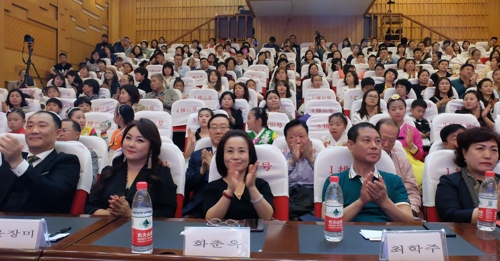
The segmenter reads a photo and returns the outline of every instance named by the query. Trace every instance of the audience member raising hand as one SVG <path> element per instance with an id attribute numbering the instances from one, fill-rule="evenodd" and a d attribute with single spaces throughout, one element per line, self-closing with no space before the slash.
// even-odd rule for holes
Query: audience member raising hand
<path id="1" fill-rule="evenodd" d="M 190 157 L 194 150 L 196 142 L 200 139 L 202 138 L 209 137 L 209 134 L 208 123 L 212 116 L 214 115 L 212 110 L 208 108 L 201 108 L 198 112 L 198 118 L 197 120 L 200 126 L 194 133 L 190 128 L 187 128 L 188 139 L 188 143 L 184 151 L 184 156 L 186 159 Z"/>

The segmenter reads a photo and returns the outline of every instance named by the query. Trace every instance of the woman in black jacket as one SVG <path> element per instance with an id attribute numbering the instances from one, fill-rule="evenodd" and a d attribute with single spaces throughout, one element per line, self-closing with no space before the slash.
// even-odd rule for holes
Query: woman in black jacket
<path id="1" fill-rule="evenodd" d="M 111 215 L 117 217 L 123 217 L 127 218 L 131 217 L 131 207 L 134 196 L 137 190 L 136 187 L 137 182 L 148 182 L 148 192 L 152 199 L 153 211 L 153 217 L 174 217 L 176 210 L 176 191 L 177 187 L 172 178 L 169 168 L 163 165 L 163 162 L 158 158 L 161 150 L 161 140 L 159 132 L 155 125 L 151 120 L 143 118 L 139 120 L 131 122 L 124 131 L 121 149 L 123 154 L 115 158 L 111 167 L 104 171 L 101 178 L 94 186 L 91 192 L 90 197 L 85 207 L 85 213 L 96 215 Z"/>
<path id="2" fill-rule="evenodd" d="M 227 92 L 222 93 L 219 99 L 219 101 L 220 109 L 226 111 L 230 120 L 230 125 L 231 129 L 238 129 L 243 130 L 243 124 L 244 124 L 241 110 L 233 108 L 234 107 L 236 98 L 233 92 L 229 91 L 225 91 Z"/>

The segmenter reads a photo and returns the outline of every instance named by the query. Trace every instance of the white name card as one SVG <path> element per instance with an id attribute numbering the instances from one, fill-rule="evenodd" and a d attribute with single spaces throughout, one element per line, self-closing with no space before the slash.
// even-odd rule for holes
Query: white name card
<path id="1" fill-rule="evenodd" d="M 184 236 L 184 255 L 189 256 L 200 256 L 223 257 L 243 257 L 250 258 L 250 228 L 246 227 L 241 227 L 237 228 L 231 227 L 185 227 Z"/>
<path id="2" fill-rule="evenodd" d="M 446 241 L 446 236 L 444 230 L 440 231 L 423 231 L 419 230 L 409 231 L 388 231 L 384 230 L 382 236 L 382 241 L 379 259 L 390 261 L 396 260 L 401 261 L 443 261 L 448 260 L 448 257 Z"/>
<path id="3" fill-rule="evenodd" d="M 38 249 L 41 247 L 49 247 L 50 243 L 49 236 L 45 219 L 0 219 L 0 248 L 32 249 Z"/>

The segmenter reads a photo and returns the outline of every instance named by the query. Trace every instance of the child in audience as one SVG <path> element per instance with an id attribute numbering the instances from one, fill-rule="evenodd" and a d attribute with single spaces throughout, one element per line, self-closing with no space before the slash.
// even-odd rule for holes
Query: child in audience
<path id="1" fill-rule="evenodd" d="M 13 89 L 11 90 L 10 90 L 7 97 L 6 102 L 2 103 L 2 110 L 3 112 L 7 112 L 8 110 L 19 109 L 23 110 L 24 114 L 30 112 L 30 110 L 27 102 L 22 92 L 18 89 Z"/>
<path id="2" fill-rule="evenodd" d="M 84 64 L 79 67 L 79 72 L 80 78 L 84 79 L 85 78 L 90 78 L 89 70 L 90 71 L 89 66 L 88 66 L 85 64 Z"/>
<path id="3" fill-rule="evenodd" d="M 89 126 L 86 126 L 86 120 L 84 112 L 78 108 L 74 107 L 69 109 L 66 113 L 66 118 L 72 120 L 76 122 L 80 125 L 81 131 L 81 136 L 98 136 L 96 131 L 93 127 Z"/>
<path id="4" fill-rule="evenodd" d="M 197 141 L 203 138 L 209 137 L 208 121 L 210 120 L 210 119 L 214 114 L 212 110 L 208 108 L 201 108 L 198 112 L 198 118 L 197 120 L 200 126 L 193 134 L 192 130 L 189 128 L 187 128 L 188 143 L 184 152 L 184 156 L 186 159 L 191 157 L 191 155 L 193 152 Z"/>
<path id="5" fill-rule="evenodd" d="M 445 149 L 456 150 L 458 146 L 457 141 L 457 137 L 460 133 L 464 132 L 466 128 L 463 126 L 459 124 L 449 124 L 451 125 L 447 125 L 441 129 L 440 134 L 441 139 L 443 146 Z"/>
<path id="6" fill-rule="evenodd" d="M 257 92 L 256 88 L 257 88 L 256 82 L 252 79 L 248 79 L 246 83 L 246 87 L 249 89 L 254 89 L 252 90 L 256 91 L 259 104 L 263 99 L 264 99 L 261 93 Z"/>
<path id="7" fill-rule="evenodd" d="M 98 84 L 97 80 L 92 79 L 89 79 L 84 81 L 82 91 L 85 96 L 90 100 L 92 100 L 99 99 L 99 94 L 98 96 L 99 90 L 99 82 Z"/>
<path id="8" fill-rule="evenodd" d="M 359 80 L 356 72 L 354 71 L 347 71 L 345 75 L 344 82 L 345 86 L 342 86 L 339 91 L 337 88 L 338 92 L 338 98 L 339 102 L 343 108 L 344 102 L 344 95 L 347 90 L 351 89 L 355 89 L 359 84 Z"/>
<path id="9" fill-rule="evenodd" d="M 422 99 L 416 99 L 412 102 L 410 112 L 411 110 L 411 116 L 414 122 L 417 129 L 420 133 L 424 145 L 429 144 L 430 144 L 430 131 L 431 131 L 429 123 L 424 117 L 427 107 L 427 103 Z"/>
<path id="10" fill-rule="evenodd" d="M 53 113 L 59 114 L 62 110 L 62 103 L 59 99 L 55 98 L 51 98 L 47 100 L 45 108 L 46 111 L 55 112 Z"/>
<path id="11" fill-rule="evenodd" d="M 117 150 L 121 149 L 123 137 L 123 133 L 127 125 L 134 120 L 134 110 L 130 105 L 121 104 L 115 108 L 114 116 L 113 120 L 115 124 L 117 124 L 119 128 L 113 132 L 110 140 L 109 147 L 109 153 L 108 157 L 110 161 L 112 160 L 114 155 Z"/>
<path id="12" fill-rule="evenodd" d="M 184 93 L 184 88 L 185 86 L 183 81 L 182 78 L 178 77 L 176 77 L 174 82 L 173 84 L 173 88 L 178 90 L 180 91 L 182 95 L 181 99 L 187 99 L 188 97 L 188 95 Z"/>
<path id="13" fill-rule="evenodd" d="M 106 68 L 106 62 L 104 60 L 100 60 L 97 62 L 98 68 L 97 72 L 96 70 L 97 78 L 99 79 L 103 79 Z"/>
<path id="14" fill-rule="evenodd" d="M 11 131 L 8 133 L 20 134 L 24 134 L 25 132 L 24 126 L 26 122 L 25 115 L 25 113 L 20 109 L 14 109 L 10 111 L 8 111 L 6 117 L 7 115 L 8 126 Z"/>
<path id="15" fill-rule="evenodd" d="M 248 133 L 253 142 L 254 145 L 268 144 L 272 144 L 275 138 L 277 138 L 277 134 L 272 130 L 268 128 L 267 124 L 268 118 L 267 114 L 264 109 L 259 107 L 255 107 L 250 110 L 247 117 L 247 127 L 250 132 Z"/>
<path id="16" fill-rule="evenodd" d="M 116 72 L 117 71 L 118 71 L 122 72 L 123 70 L 123 58 L 121 57 L 117 57 L 115 61 Z"/>
<path id="17" fill-rule="evenodd" d="M 346 117 L 343 113 L 337 112 L 339 113 L 334 113 L 330 115 L 328 120 L 329 126 L 329 133 L 322 137 L 322 141 L 325 147 L 326 148 L 332 146 L 345 146 L 347 141 L 347 136 L 346 131 L 348 122 Z"/>
<path id="18" fill-rule="evenodd" d="M 60 94 L 59 88 L 54 86 L 51 86 L 46 88 L 46 95 L 48 96 L 43 96 L 43 94 L 40 94 L 41 103 L 45 103 L 46 104 L 49 99 L 52 98 L 60 98 L 61 95 Z"/>
<path id="19" fill-rule="evenodd" d="M 93 111 L 92 110 L 92 103 L 87 97 L 83 96 L 75 100 L 74 105 L 74 107 L 77 107 L 85 113 Z"/>

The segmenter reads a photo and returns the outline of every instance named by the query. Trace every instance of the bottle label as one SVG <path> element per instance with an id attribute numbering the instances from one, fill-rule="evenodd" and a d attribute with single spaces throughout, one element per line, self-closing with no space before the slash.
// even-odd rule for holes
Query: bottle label
<path id="1" fill-rule="evenodd" d="M 488 222 L 494 222 L 496 221 L 497 209 L 497 202 L 498 200 L 483 199 L 479 198 L 478 215 L 478 219 L 479 221 Z"/>
<path id="2" fill-rule="evenodd" d="M 325 206 L 325 230 L 329 232 L 342 232 L 343 230 L 343 206 L 339 205 L 341 206 Z"/>
<path id="3" fill-rule="evenodd" d="M 132 218 L 132 245 L 137 246 L 147 246 L 152 244 L 153 242 L 153 230 L 152 217 L 150 216 L 148 217 L 138 217 Z"/>

